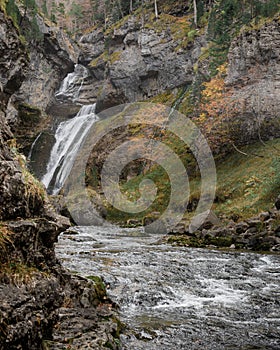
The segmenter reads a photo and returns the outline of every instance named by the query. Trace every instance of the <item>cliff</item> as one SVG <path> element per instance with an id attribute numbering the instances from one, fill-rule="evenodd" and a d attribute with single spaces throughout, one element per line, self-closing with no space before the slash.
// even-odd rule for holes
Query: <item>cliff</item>
<path id="1" fill-rule="evenodd" d="M 191 32 L 191 20 L 189 16 L 175 17 L 167 14 L 162 16 L 154 23 L 152 17 L 147 17 L 147 21 L 142 27 L 140 15 L 132 15 L 109 29 L 105 33 L 100 29 L 96 29 L 80 38 L 81 53 L 79 59 L 82 64 L 86 64 L 91 74 L 91 80 L 87 83 L 92 86 L 95 95 L 89 97 L 93 99 L 97 97 L 97 112 L 120 103 L 146 100 L 159 94 L 168 91 L 191 85 L 195 75 L 193 67 L 200 55 L 202 47 L 207 43 L 204 34 L 199 35 L 199 30 Z M 85 90 L 90 91 L 86 86 Z"/>
<path id="2" fill-rule="evenodd" d="M 160 16 L 156 21 L 151 14 L 146 15 L 144 25 L 141 15 L 131 15 L 104 31 L 100 28 L 96 28 L 81 37 L 79 62 L 85 65 L 90 73 L 80 93 L 80 101 L 97 102 L 97 112 L 122 103 L 148 100 L 176 105 L 181 112 L 195 119 L 203 108 L 200 95 L 205 88 L 204 82 L 212 79 L 211 67 L 213 63 L 210 52 L 212 43 L 205 27 L 192 29 L 192 16 L 186 15 L 176 17 L 167 13 Z M 222 77 L 224 98 L 221 102 L 222 109 L 214 116 L 219 122 L 226 109 L 231 118 L 226 117 L 223 128 L 229 130 L 228 138 L 233 140 L 238 145 L 249 143 L 261 139 L 267 140 L 273 137 L 279 137 L 279 38 L 279 16 L 256 26 L 246 27 L 231 42 L 226 62 L 228 67 Z M 220 146 L 224 146 L 222 139 Z"/>
<path id="3" fill-rule="evenodd" d="M 14 25 L 4 12 L 0 12 L 0 50 L 1 58 L 0 67 L 1 85 L 0 100 L 1 104 L 0 115 L 0 198 L 0 260 L 1 264 L 0 275 L 0 349 L 54 349 L 67 347 L 69 342 L 81 350 L 93 329 L 95 337 L 91 337 L 91 346 L 105 349 L 107 345 L 117 350 L 115 339 L 118 335 L 119 325 L 116 320 L 112 320 L 112 305 L 106 294 L 102 281 L 97 278 L 93 281 L 71 276 L 68 272 L 64 271 L 55 256 L 54 245 L 59 234 L 69 227 L 69 220 L 56 214 L 48 200 L 46 192 L 40 183 L 29 173 L 24 156 L 19 153 L 11 127 L 15 130 L 32 127 L 34 132 L 36 124 L 28 113 L 32 111 L 44 111 L 52 97 L 59 81 L 74 64 L 66 49 L 59 44 L 59 32 L 44 32 L 44 41 L 40 45 L 30 48 L 20 36 Z M 42 121 L 36 120 L 40 127 Z M 11 109 L 17 113 L 11 115 Z M 48 67 L 50 72 L 43 72 Z"/>
<path id="4" fill-rule="evenodd" d="M 239 123 L 236 129 L 234 127 L 234 133 L 238 135 L 239 143 L 249 143 L 261 139 L 265 140 L 280 137 L 280 63 L 280 16 L 270 20 L 256 28 L 245 28 L 233 41 L 230 48 L 228 58 L 229 63 L 227 74 L 225 81 L 228 87 L 232 89 L 232 99 L 237 101 L 242 107 L 238 109 L 237 119 Z"/>

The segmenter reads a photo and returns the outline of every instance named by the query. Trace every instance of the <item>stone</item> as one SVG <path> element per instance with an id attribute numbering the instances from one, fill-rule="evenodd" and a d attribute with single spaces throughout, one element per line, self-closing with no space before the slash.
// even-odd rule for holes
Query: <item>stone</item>
<path id="1" fill-rule="evenodd" d="M 280 210 L 280 195 L 279 195 L 276 200 L 275 202 L 275 206 L 277 210 Z"/>
<path id="2" fill-rule="evenodd" d="M 192 220 L 189 226 L 189 232 L 191 233 L 195 231 L 199 228 L 204 228 L 208 229 L 214 226 L 214 225 L 218 226 L 221 225 L 221 222 L 212 210 L 208 210 L 208 211 L 202 213 L 195 216 Z"/>
<path id="3" fill-rule="evenodd" d="M 263 212 L 259 214 L 259 217 L 261 221 L 267 221 L 270 217 L 270 213 L 268 212 Z"/>
<path id="4" fill-rule="evenodd" d="M 237 223 L 235 227 L 237 235 L 238 234 L 240 234 L 245 232 L 248 228 L 249 227 L 248 223 L 244 222 L 240 222 L 238 223 Z"/>

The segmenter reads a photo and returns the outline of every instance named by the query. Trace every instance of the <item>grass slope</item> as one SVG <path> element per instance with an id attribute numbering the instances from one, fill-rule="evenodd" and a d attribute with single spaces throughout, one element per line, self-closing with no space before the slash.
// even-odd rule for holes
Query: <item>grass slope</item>
<path id="1" fill-rule="evenodd" d="M 224 159 L 216 162 L 217 174 L 217 182 L 216 197 L 213 209 L 225 222 L 232 219 L 239 220 L 247 218 L 256 214 L 262 211 L 269 210 L 273 206 L 275 199 L 280 192 L 280 139 L 276 139 L 267 142 L 266 144 L 259 143 L 247 146 L 240 150 L 248 155 L 244 155 L 235 150 Z M 167 205 L 170 192 L 170 186 L 167 174 L 159 167 L 153 166 L 148 173 L 133 178 L 126 182 L 121 184 L 121 188 L 124 194 L 132 201 L 139 198 L 139 193 L 138 186 L 144 177 L 154 180 L 158 187 L 158 192 L 157 199 L 147 211 L 135 215 L 131 215 L 119 211 L 111 206 L 107 206 L 109 220 L 123 224 L 127 223 L 128 219 L 136 219 L 140 223 L 143 218 L 150 215 L 154 212 L 163 211 Z M 190 186 L 191 190 L 190 201 L 195 202 L 199 199 L 200 193 L 200 176 L 190 178 Z M 186 213 L 186 216 L 193 215 L 190 213 Z"/>

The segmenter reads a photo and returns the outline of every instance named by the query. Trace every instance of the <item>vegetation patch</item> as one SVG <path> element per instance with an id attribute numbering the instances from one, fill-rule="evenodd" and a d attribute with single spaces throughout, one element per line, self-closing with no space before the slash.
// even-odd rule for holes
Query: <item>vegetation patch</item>
<path id="1" fill-rule="evenodd" d="M 45 278 L 48 274 L 40 272 L 37 268 L 28 266 L 19 262 L 8 262 L 6 263 L 1 265 L 0 274 L 0 282 L 3 283 L 12 284 L 18 286 L 18 287 L 32 283 L 33 280 L 38 278 L 38 275 L 41 279 L 43 275 Z"/>
<path id="2" fill-rule="evenodd" d="M 216 163 L 217 171 L 217 180 L 216 196 L 213 208 L 216 214 L 226 222 L 237 218 L 240 220 L 248 218 L 261 212 L 266 211 L 273 207 L 275 196 L 280 190 L 280 160 L 279 156 L 280 144 L 280 139 L 275 139 L 264 144 L 260 143 L 240 148 L 246 155 L 242 154 L 232 149 L 232 153 L 223 159 L 217 159 Z M 122 212 L 111 206 L 107 206 L 107 219 L 125 226 L 132 219 L 140 223 L 144 221 L 145 217 L 149 217 L 154 212 L 163 212 L 169 203 L 170 189 L 170 183 L 169 178 L 162 168 L 156 165 L 152 165 L 145 173 L 134 177 L 120 184 L 123 194 L 130 200 L 134 201 L 138 199 L 140 195 L 139 188 L 141 181 L 145 178 L 153 180 L 158 188 L 158 193 L 155 201 L 149 209 L 139 214 L 130 214 Z M 190 219 L 200 197 L 200 192 L 201 180 L 199 174 L 191 173 L 190 180 L 190 193 L 189 204 L 190 210 L 185 213 L 185 220 Z M 190 165 L 190 169 L 195 168 L 192 159 L 185 156 L 184 163 Z M 207 244 L 219 245 L 219 242 L 209 242 Z M 177 152 L 180 148 L 176 147 Z"/>

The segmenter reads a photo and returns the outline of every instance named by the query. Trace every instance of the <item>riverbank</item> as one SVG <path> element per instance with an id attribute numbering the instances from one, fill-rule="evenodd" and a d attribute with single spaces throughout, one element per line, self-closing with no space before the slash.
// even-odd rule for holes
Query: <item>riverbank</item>
<path id="1" fill-rule="evenodd" d="M 181 246 L 203 248 L 227 248 L 239 250 L 248 250 L 258 252 L 269 252 L 280 253 L 280 212 L 275 209 L 267 212 L 263 212 L 258 216 L 236 223 L 232 221 L 227 226 L 215 226 L 209 221 L 204 224 L 200 229 L 195 232 L 191 233 L 188 231 L 181 230 L 181 233 L 175 232 L 164 239 L 169 243 Z"/>

